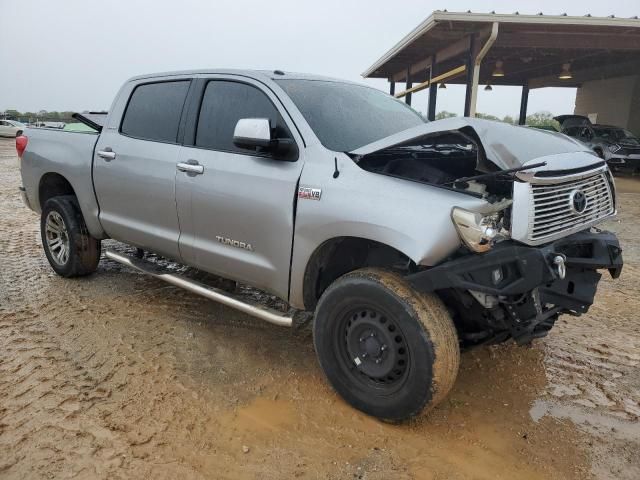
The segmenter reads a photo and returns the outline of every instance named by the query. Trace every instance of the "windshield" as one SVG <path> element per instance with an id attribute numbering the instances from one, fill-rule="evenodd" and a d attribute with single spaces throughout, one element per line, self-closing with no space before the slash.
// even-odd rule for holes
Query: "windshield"
<path id="1" fill-rule="evenodd" d="M 17 127 L 26 127 L 26 125 L 18 121 L 10 120 L 8 122 Z"/>
<path id="2" fill-rule="evenodd" d="M 613 141 L 618 141 L 628 139 L 635 139 L 635 137 L 632 133 L 627 130 L 620 128 L 603 128 L 594 128 L 596 135 L 605 139 Z"/>
<path id="3" fill-rule="evenodd" d="M 421 116 L 407 105 L 384 92 L 370 87 L 332 81 L 291 79 L 276 81 L 294 102 L 321 142 L 326 148 L 336 151 L 348 152 L 401 131 L 425 123 Z"/>

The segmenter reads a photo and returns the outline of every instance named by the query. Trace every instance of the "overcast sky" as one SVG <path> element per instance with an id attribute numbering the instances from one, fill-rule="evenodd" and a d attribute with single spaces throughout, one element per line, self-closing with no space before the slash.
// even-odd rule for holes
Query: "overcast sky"
<path id="1" fill-rule="evenodd" d="M 111 0 L 104 2 L 85 0 L 0 0 L 0 110 L 15 109 L 22 111 L 108 109 L 117 90 L 128 77 L 142 73 L 205 67 L 274 69 L 322 74 L 366 83 L 387 90 L 385 80 L 363 80 L 360 74 L 436 9 L 484 11 L 557 14 L 606 16 L 613 14 L 622 18 L 640 14 L 640 0 L 537 1 L 533 0 L 486 1 L 364 0 L 326 0 L 322 1 L 256 0 L 215 1 L 199 0 Z M 501 116 L 518 113 L 520 89 L 516 87 L 495 87 L 492 92 L 479 91 L 478 111 Z M 576 90 L 558 88 L 533 90 L 529 102 L 529 113 L 545 110 L 558 114 L 573 111 Z M 451 86 L 438 94 L 438 109 L 462 113 L 464 101 L 463 86 Z M 415 95 L 413 106 L 426 112 L 427 91 Z"/>

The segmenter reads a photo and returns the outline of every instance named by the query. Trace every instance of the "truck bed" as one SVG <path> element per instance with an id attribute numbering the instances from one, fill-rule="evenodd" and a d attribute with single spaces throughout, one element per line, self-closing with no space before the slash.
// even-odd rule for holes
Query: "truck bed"
<path id="1" fill-rule="evenodd" d="M 98 132 L 78 132 L 41 128 L 28 128 L 24 133 L 28 138 L 28 145 L 24 153 L 20 166 L 23 184 L 29 203 L 36 212 L 40 212 L 42 206 L 40 200 L 40 182 L 44 175 L 58 175 L 67 179 L 74 191 L 79 201 L 82 212 L 91 234 L 97 238 L 101 238 L 105 235 L 98 221 L 99 208 L 93 188 L 92 177 L 92 164 L 95 146 L 99 137 Z"/>

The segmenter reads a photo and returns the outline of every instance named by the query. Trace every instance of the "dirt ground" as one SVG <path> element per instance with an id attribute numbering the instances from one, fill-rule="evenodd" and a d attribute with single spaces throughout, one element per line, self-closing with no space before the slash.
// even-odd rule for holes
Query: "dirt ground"
<path id="1" fill-rule="evenodd" d="M 527 479 L 640 478 L 640 247 L 640 179 L 619 180 L 620 215 L 606 226 L 618 232 L 625 249 L 625 268 L 618 282 L 605 277 L 590 313 L 580 318 L 562 317 L 550 335 L 525 348 L 507 344 L 463 353 L 460 374 L 450 397 L 430 414 L 404 425 L 386 425 L 349 408 L 327 385 L 316 360 L 308 328 L 289 330 L 264 323 L 127 269 L 103 258 L 97 273 L 81 280 L 63 280 L 51 272 L 40 245 L 37 216 L 22 206 L 17 191 L 20 181 L 12 140 L 0 140 L 0 479 L 47 478 L 85 478 L 348 479 Z"/>

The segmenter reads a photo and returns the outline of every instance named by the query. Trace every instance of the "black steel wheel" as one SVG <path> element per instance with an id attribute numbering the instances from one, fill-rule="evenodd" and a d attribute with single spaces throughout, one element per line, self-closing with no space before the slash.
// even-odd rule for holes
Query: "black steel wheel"
<path id="1" fill-rule="evenodd" d="M 364 384 L 390 393 L 398 388 L 406 378 L 408 373 L 408 350 L 406 346 L 406 340 L 397 320 L 388 313 L 380 310 L 375 304 L 363 304 L 345 312 L 340 321 L 340 325 L 344 331 L 344 338 L 336 337 L 336 349 L 341 355 L 343 367 L 358 373 L 355 380 Z"/>
<path id="2" fill-rule="evenodd" d="M 450 390 L 456 378 L 459 362 L 459 351 L 456 330 L 444 306 L 436 296 L 417 293 L 397 274 L 377 269 L 362 269 L 347 274 L 337 280 L 324 292 L 317 305 L 313 328 L 315 348 L 322 368 L 335 390 L 353 406 L 366 413 L 386 420 L 397 421 L 409 418 L 436 405 Z"/>

